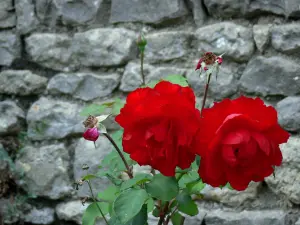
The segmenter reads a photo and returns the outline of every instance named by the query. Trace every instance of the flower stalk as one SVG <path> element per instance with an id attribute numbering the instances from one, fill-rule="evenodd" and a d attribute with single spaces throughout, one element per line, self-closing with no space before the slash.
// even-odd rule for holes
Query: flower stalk
<path id="1" fill-rule="evenodd" d="M 133 174 L 132 171 L 129 166 L 122 152 L 115 142 L 111 137 L 109 134 L 105 133 L 102 134 L 112 143 L 112 144 L 117 151 L 123 162 L 127 170 L 126 172 L 130 178 L 131 179 L 133 178 Z"/>

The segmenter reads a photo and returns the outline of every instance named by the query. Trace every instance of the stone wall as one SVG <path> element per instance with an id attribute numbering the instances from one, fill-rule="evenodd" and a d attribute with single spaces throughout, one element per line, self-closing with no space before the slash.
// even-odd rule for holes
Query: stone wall
<path id="1" fill-rule="evenodd" d="M 188 220 L 187 225 L 239 225 L 285 225 L 300 224 L 300 209 L 300 148 L 300 90 L 300 0 L 129 0 L 1 0 L 0 13 L 0 140 L 2 144 L 0 170 L 0 211 L 15 224 L 25 222 L 29 224 L 80 224 L 82 212 L 85 208 L 78 199 L 88 194 L 86 187 L 74 191 L 73 181 L 82 175 L 81 164 L 88 163 L 91 167 L 91 171 L 95 171 L 101 159 L 112 148 L 105 138 L 99 138 L 96 151 L 92 143 L 82 140 L 83 120 L 79 113 L 85 104 L 102 102 L 115 96 L 123 97 L 141 84 L 138 52 L 135 42 L 140 30 L 144 32 L 148 41 L 145 59 L 146 82 L 171 74 L 183 74 L 201 99 L 205 77 L 199 78 L 194 68 L 199 57 L 207 50 L 219 54 L 225 53 L 222 67 L 217 80 L 213 78 L 209 93 L 210 100 L 219 100 L 226 97 L 234 97 L 242 94 L 263 97 L 267 103 L 277 107 L 281 125 L 293 134 L 290 141 L 282 147 L 284 156 L 283 166 L 276 169 L 276 176 L 267 178 L 262 184 L 252 183 L 246 191 L 240 193 L 225 189 L 213 189 L 207 186 L 203 192 L 204 201 L 198 201 L 201 212 L 198 217 Z M 94 184 L 95 189 L 99 190 L 107 185 L 107 180 L 101 180 Z M 119 127 L 111 120 L 107 125 L 111 131 Z M 36 195 L 24 203 L 21 196 Z M 22 172 L 22 176 L 14 176 L 15 171 Z"/>

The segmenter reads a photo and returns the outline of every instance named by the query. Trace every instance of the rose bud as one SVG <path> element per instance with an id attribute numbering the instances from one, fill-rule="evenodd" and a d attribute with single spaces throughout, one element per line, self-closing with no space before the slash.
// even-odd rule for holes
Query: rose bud
<path id="1" fill-rule="evenodd" d="M 98 138 L 99 136 L 99 132 L 97 128 L 95 127 L 93 128 L 88 128 L 83 134 L 83 138 L 87 140 L 95 142 Z"/>

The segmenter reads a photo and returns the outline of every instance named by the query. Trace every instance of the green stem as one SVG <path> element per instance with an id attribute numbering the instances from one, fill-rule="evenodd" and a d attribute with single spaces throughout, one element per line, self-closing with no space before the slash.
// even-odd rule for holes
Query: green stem
<path id="1" fill-rule="evenodd" d="M 131 180 L 133 178 L 133 174 L 124 156 L 122 152 L 119 148 L 117 144 L 115 142 L 110 136 L 109 134 L 105 133 L 103 133 L 104 137 L 105 135 L 106 137 L 112 144 L 117 151 L 123 162 L 127 170 L 127 173 Z"/>
<path id="2" fill-rule="evenodd" d="M 211 72 L 208 76 L 207 82 L 205 86 L 205 90 L 203 99 L 202 104 L 201 110 L 200 113 L 201 118 L 202 116 L 202 115 L 205 104 L 207 96 L 209 85 L 211 77 Z"/>
<path id="3" fill-rule="evenodd" d="M 141 69 L 142 83 L 142 85 L 145 85 L 145 81 L 144 70 L 143 66 L 144 60 L 144 51 L 141 51 L 141 61 L 140 59 L 141 63 L 141 66 L 140 64 Z"/>
<path id="4" fill-rule="evenodd" d="M 105 221 L 106 224 L 109 225 L 109 224 L 106 218 L 105 217 L 105 216 L 98 204 L 94 195 L 91 184 L 89 180 L 87 180 L 87 183 L 89 187 L 92 197 L 92 198 L 98 209 L 101 215 Z"/>

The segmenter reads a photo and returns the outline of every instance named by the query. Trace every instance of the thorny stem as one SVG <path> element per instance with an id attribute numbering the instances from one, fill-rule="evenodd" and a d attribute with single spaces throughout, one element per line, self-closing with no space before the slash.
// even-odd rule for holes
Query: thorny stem
<path id="1" fill-rule="evenodd" d="M 202 104 L 201 110 L 200 113 L 201 118 L 202 116 L 203 111 L 205 104 L 206 100 L 209 86 L 209 84 L 211 77 L 211 72 L 208 76 L 207 82 L 205 86 L 205 90 L 203 99 Z"/>
<path id="2" fill-rule="evenodd" d="M 92 197 L 92 198 L 98 209 L 101 215 L 105 221 L 106 224 L 109 225 L 109 224 L 106 218 L 105 217 L 105 216 L 98 204 L 94 195 L 91 184 L 89 180 L 87 180 L 87 183 L 89 187 Z"/>
<path id="3" fill-rule="evenodd" d="M 141 61 L 140 59 L 141 63 L 140 67 L 141 69 L 142 83 L 142 85 L 145 85 L 145 81 L 144 70 L 143 66 L 144 60 L 144 51 L 141 51 Z"/>
<path id="4" fill-rule="evenodd" d="M 109 134 L 105 133 L 102 134 L 107 137 L 107 138 L 112 144 L 117 151 L 123 162 L 127 170 L 127 173 L 131 180 L 133 177 L 133 175 L 131 170 L 122 152 L 119 148 L 115 142 L 111 137 Z"/>

